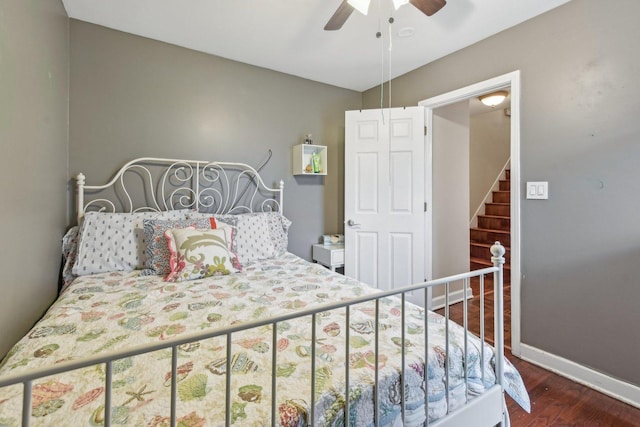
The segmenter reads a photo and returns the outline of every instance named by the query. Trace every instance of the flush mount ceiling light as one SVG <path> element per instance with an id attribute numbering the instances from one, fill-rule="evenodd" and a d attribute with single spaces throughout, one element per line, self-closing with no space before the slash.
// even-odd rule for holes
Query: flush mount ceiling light
<path id="1" fill-rule="evenodd" d="M 509 92 L 502 90 L 498 91 L 479 96 L 478 99 L 485 105 L 490 107 L 494 107 L 502 103 L 507 96 Z"/>
<path id="2" fill-rule="evenodd" d="M 398 31 L 397 35 L 402 38 L 406 38 L 411 37 L 414 35 L 415 35 L 415 29 L 412 27 L 404 27 Z"/>

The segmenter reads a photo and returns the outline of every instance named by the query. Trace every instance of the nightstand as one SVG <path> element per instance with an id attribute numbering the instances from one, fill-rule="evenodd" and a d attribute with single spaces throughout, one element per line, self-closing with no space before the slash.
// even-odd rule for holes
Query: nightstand
<path id="1" fill-rule="evenodd" d="M 324 244 L 313 244 L 312 256 L 313 260 L 329 268 L 334 271 L 338 268 L 344 266 L 344 244 L 322 245 Z"/>

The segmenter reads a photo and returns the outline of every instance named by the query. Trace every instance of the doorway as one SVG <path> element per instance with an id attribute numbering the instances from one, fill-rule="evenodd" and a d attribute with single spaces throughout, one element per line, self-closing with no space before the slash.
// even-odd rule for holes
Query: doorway
<path id="1" fill-rule="evenodd" d="M 510 145 L 511 161 L 510 165 L 511 201 L 510 213 L 511 221 L 510 227 L 511 241 L 511 350 L 514 355 L 520 356 L 520 294 L 521 274 L 520 245 L 520 107 L 520 71 L 516 71 L 465 87 L 419 102 L 419 105 L 425 107 L 425 120 L 427 128 L 432 131 L 427 131 L 427 150 L 432 150 L 437 136 L 434 130 L 434 110 L 443 107 L 476 97 L 483 94 L 501 89 L 509 89 L 511 96 L 510 112 L 511 116 L 510 133 Z M 427 168 L 427 186 L 425 190 L 428 195 L 432 194 L 433 168 L 428 163 Z M 428 153 L 427 158 L 433 158 L 432 153 Z M 434 210 L 439 209 L 435 205 Z"/>

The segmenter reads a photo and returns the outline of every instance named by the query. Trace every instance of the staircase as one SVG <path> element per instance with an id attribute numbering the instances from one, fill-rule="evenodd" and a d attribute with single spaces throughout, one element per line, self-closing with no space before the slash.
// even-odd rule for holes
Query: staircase
<path id="1" fill-rule="evenodd" d="M 470 229 L 470 269 L 474 270 L 492 266 L 490 259 L 490 248 L 494 242 L 499 241 L 506 249 L 504 269 L 504 283 L 506 287 L 510 282 L 510 170 L 505 170 L 505 179 L 499 180 L 499 186 L 498 191 L 492 191 L 492 201 L 485 203 L 485 211 L 484 215 L 478 215 L 478 226 Z"/>

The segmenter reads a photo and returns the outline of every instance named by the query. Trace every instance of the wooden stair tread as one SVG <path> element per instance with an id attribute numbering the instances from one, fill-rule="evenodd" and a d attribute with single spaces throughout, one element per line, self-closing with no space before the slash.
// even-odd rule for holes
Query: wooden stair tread
<path id="1" fill-rule="evenodd" d="M 502 230 L 494 229 L 481 228 L 475 227 L 476 228 L 471 228 L 471 230 L 476 230 L 484 232 L 492 232 L 504 234 L 510 234 L 510 231 L 506 231 Z"/>
<path id="2" fill-rule="evenodd" d="M 478 215 L 478 217 L 492 218 L 503 219 L 510 219 L 510 216 L 492 215 L 482 214 L 484 215 Z"/>
<path id="3" fill-rule="evenodd" d="M 487 252 L 493 245 L 495 243 L 488 243 L 471 241 L 470 244 L 470 245 L 474 246 L 478 246 L 482 247 L 487 248 Z M 502 245 L 507 251 L 511 250 L 509 246 Z"/>

